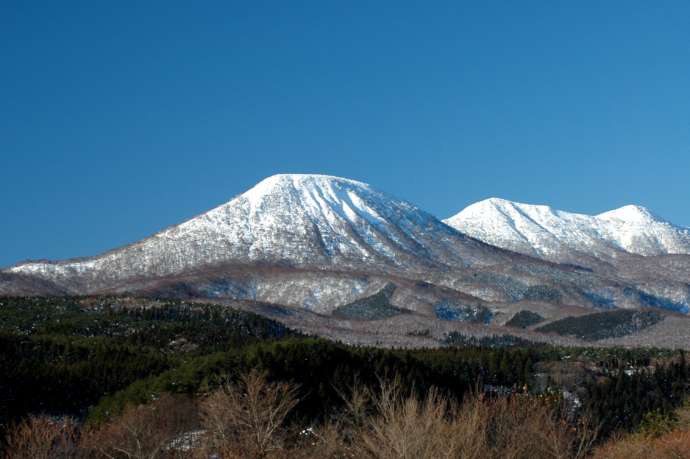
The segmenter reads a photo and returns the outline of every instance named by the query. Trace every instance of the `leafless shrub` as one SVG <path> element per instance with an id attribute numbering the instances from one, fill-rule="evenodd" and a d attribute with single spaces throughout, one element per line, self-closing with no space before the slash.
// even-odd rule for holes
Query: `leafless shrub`
<path id="1" fill-rule="evenodd" d="M 690 430 L 676 429 L 657 438 L 651 438 L 640 435 L 631 435 L 623 437 L 614 438 L 601 447 L 597 449 L 593 455 L 593 459 L 646 459 L 650 458 L 659 459 L 685 459 L 690 458 Z"/>
<path id="2" fill-rule="evenodd" d="M 349 428 L 339 422 L 329 422 L 322 425 L 301 430 L 298 435 L 298 440 L 292 444 L 290 448 L 282 452 L 284 457 L 291 459 L 328 459 L 351 458 L 356 457 L 350 453 L 351 449 L 345 439 L 344 430 Z"/>
<path id="3" fill-rule="evenodd" d="M 165 394 L 160 399 L 145 405 L 127 407 L 122 414 L 100 428 L 84 432 L 82 444 L 82 448 L 90 452 L 93 457 L 101 457 L 111 459 L 149 459 L 183 457 L 189 453 L 183 449 L 174 448 L 174 441 L 184 434 L 198 427 L 195 405 L 189 399 Z"/>
<path id="4" fill-rule="evenodd" d="M 373 399 L 371 391 L 368 387 L 361 385 L 356 379 L 348 389 L 346 393 L 338 389 L 337 392 L 345 404 L 345 413 L 342 419 L 351 427 L 361 427 L 365 422 L 367 418 L 371 413 L 371 407 Z"/>
<path id="5" fill-rule="evenodd" d="M 674 421 L 671 425 L 658 429 L 642 429 L 636 434 L 618 434 L 595 450 L 592 456 L 595 459 L 640 459 L 644 458 L 673 459 L 683 459 L 690 458 L 690 402 L 686 401 L 682 406 L 674 411 Z"/>
<path id="6" fill-rule="evenodd" d="M 516 459 L 577 458 L 584 457 L 591 447 L 594 435 L 585 423 L 579 429 L 568 424 L 552 402 L 527 396 L 490 399 L 472 396 L 461 405 L 453 403 L 433 389 L 420 399 L 414 396 L 402 396 L 398 385 L 383 385 L 375 401 L 377 413 L 369 418 L 354 440 L 353 447 L 356 456 L 375 459 L 410 458 Z"/>
<path id="7" fill-rule="evenodd" d="M 452 454 L 456 457 L 461 457 L 467 459 L 482 459 L 490 457 L 490 447 L 488 441 L 487 431 L 490 418 L 492 413 L 488 408 L 485 403 L 478 398 L 470 395 L 467 399 L 460 407 L 454 406 L 451 415 L 451 420 L 448 427 L 450 436 L 454 442 Z"/>
<path id="8" fill-rule="evenodd" d="M 10 428 L 7 436 L 6 459 L 70 459 L 78 457 L 76 424 L 70 419 L 56 420 L 47 416 L 33 416 Z"/>
<path id="9" fill-rule="evenodd" d="M 241 376 L 239 383 L 227 385 L 211 394 L 200 403 L 201 422 L 208 435 L 207 440 L 210 448 L 228 458 L 235 457 L 254 457 L 261 458 L 282 449 L 284 438 L 283 424 L 287 415 L 297 404 L 297 386 L 284 383 L 267 383 L 266 374 L 254 370 L 249 373 Z"/>
<path id="10" fill-rule="evenodd" d="M 564 458 L 570 455 L 569 447 L 570 443 L 565 422 L 555 416 L 554 409 L 541 401 L 522 396 L 507 398 L 500 398 L 490 402 L 491 417 L 489 421 L 489 442 L 496 453 L 501 453 L 505 459 L 531 458 Z"/>
<path id="11" fill-rule="evenodd" d="M 346 387 L 333 385 L 334 389 L 342 399 L 344 410 L 330 414 L 330 419 L 322 424 L 298 430 L 297 437 L 286 454 L 290 459 L 323 459 L 352 458 L 357 457 L 352 446 L 355 441 L 360 438 L 362 428 L 367 422 L 369 417 L 372 413 L 372 394 L 369 388 L 359 383 L 356 377 L 352 384 Z"/>
<path id="12" fill-rule="evenodd" d="M 402 397 L 399 383 L 383 384 L 375 400 L 377 414 L 369 418 L 353 447 L 359 457 L 383 459 L 394 458 L 437 458 L 454 457 L 455 439 L 450 437 L 450 423 L 448 417 L 449 403 L 433 389 L 421 400 L 414 396 Z"/>
<path id="13" fill-rule="evenodd" d="M 240 458 L 305 459 L 363 458 L 368 459 L 444 458 L 481 459 L 581 459 L 590 452 L 595 432 L 584 419 L 578 427 L 568 424 L 556 400 L 517 394 L 510 397 L 487 398 L 470 395 L 459 405 L 433 389 L 421 397 L 403 390 L 398 381 L 383 383 L 376 393 L 355 384 L 348 389 L 344 402 L 346 409 L 322 424 L 309 427 L 285 426 L 285 419 L 297 403 L 296 386 L 288 384 L 267 382 L 265 373 L 253 371 L 242 376 L 238 383 L 226 385 L 207 396 L 199 403 L 200 423 L 196 420 L 196 406 L 188 399 L 167 395 L 148 405 L 127 408 L 122 414 L 101 427 L 82 431 L 79 435 L 73 421 L 58 422 L 46 417 L 32 418 L 14 427 L 9 438 L 8 458 L 71 459 L 99 457 L 110 459 Z M 597 450 L 596 458 L 631 459 L 646 457 L 674 458 L 686 456 L 690 443 L 687 430 L 679 430 L 653 440 L 631 437 L 611 443 Z"/>

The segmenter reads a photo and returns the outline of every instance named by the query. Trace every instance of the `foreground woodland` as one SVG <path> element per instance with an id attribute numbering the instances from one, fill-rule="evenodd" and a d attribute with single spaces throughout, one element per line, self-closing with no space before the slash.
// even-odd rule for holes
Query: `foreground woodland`
<path id="1" fill-rule="evenodd" d="M 462 404 L 454 403 L 433 388 L 422 398 L 407 394 L 397 381 L 382 384 L 376 392 L 357 386 L 352 387 L 342 412 L 316 425 L 298 426 L 288 420 L 292 411 L 299 403 L 297 386 L 284 383 L 269 383 L 264 374 L 253 371 L 241 376 L 237 383 L 224 385 L 194 402 L 187 397 L 166 394 L 145 405 L 126 407 L 122 413 L 99 425 L 83 426 L 68 418 L 56 419 L 46 416 L 31 416 L 10 428 L 7 439 L 6 457 L 26 459 L 61 458 L 315 458 L 536 458 L 682 458 L 690 456 L 690 408 L 683 407 L 666 416 L 648 416 L 638 433 L 615 437 L 602 444 L 597 444 L 597 427 L 590 418 L 569 419 L 557 398 L 514 394 L 508 397 L 469 396 Z"/>
<path id="2" fill-rule="evenodd" d="M 690 369 L 682 352 L 651 349 L 563 348 L 512 341 L 499 337 L 474 345 L 465 344 L 430 350 L 403 350 L 354 347 L 299 335 L 272 321 L 254 315 L 216 306 L 118 298 L 0 299 L 0 427 L 3 440 L 0 457 L 17 458 L 301 458 L 581 458 L 690 457 L 690 411 L 685 404 Z"/>

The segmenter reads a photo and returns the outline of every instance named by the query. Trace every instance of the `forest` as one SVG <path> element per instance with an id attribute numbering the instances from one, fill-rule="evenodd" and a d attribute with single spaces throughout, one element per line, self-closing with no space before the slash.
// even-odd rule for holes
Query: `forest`
<path id="1" fill-rule="evenodd" d="M 628 435 L 632 446 L 640 435 L 651 435 L 645 446 L 683 428 L 689 369 L 684 352 L 659 349 L 564 348 L 501 337 L 477 339 L 455 334 L 447 337 L 445 346 L 437 349 L 387 349 L 351 346 L 301 334 L 258 315 L 221 306 L 166 300 L 106 297 L 0 299 L 0 418 L 3 454 L 9 457 L 196 457 L 462 457 L 585 457 L 612 450 L 611 442 Z M 118 446 L 132 443 L 140 450 L 118 450 Z M 548 450 L 534 450 L 548 442 Z M 274 413 L 263 420 L 260 412 Z"/>

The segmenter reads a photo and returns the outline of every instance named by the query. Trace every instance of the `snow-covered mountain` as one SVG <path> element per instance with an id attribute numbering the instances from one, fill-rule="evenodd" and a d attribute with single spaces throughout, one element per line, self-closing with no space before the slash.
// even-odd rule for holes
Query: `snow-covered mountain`
<path id="1" fill-rule="evenodd" d="M 76 285 L 79 291 L 91 291 L 135 278 L 174 275 L 205 266 L 228 264 L 261 264 L 282 267 L 396 270 L 420 270 L 443 266 L 463 267 L 490 261 L 496 250 L 461 234 L 410 203 L 393 198 L 361 182 L 332 176 L 283 174 L 270 177 L 227 203 L 177 226 L 172 227 L 134 244 L 95 257 L 57 262 L 29 262 L 10 268 L 11 273 L 30 274 L 60 285 Z"/>
<path id="2" fill-rule="evenodd" d="M 322 314 L 337 313 L 337 309 L 359 301 L 380 306 L 381 300 L 397 308 L 437 317 L 464 317 L 468 311 L 500 310 L 524 303 L 598 307 L 633 307 L 652 306 L 685 312 L 690 301 L 690 286 L 682 276 L 658 280 L 644 267 L 622 279 L 617 272 L 596 271 L 571 264 L 557 264 L 523 254 L 543 256 L 570 250 L 573 240 L 602 253 L 643 245 L 650 253 L 682 247 L 688 235 L 680 230 L 675 236 L 654 237 L 668 226 L 639 209 L 625 209 L 595 217 L 568 214 L 537 206 L 530 208 L 493 200 L 468 209 L 449 221 L 457 230 L 410 203 L 385 194 L 362 182 L 332 176 L 284 174 L 270 177 L 230 201 L 199 216 L 133 244 L 93 257 L 60 261 L 25 262 L 0 272 L 0 295 L 35 294 L 124 294 L 244 300 L 303 308 Z M 675 271 L 684 272 L 682 259 Z M 366 306 L 351 306 L 355 312 Z"/>
<path id="3" fill-rule="evenodd" d="M 644 207 L 630 205 L 597 215 L 587 215 L 556 210 L 548 206 L 524 204 L 496 198 L 491 198 L 471 205 L 445 222 L 459 231 L 490 244 L 517 252 L 558 262 L 570 261 L 579 256 L 590 256 L 602 259 L 615 258 L 625 252 L 644 256 L 676 254 L 690 254 L 690 230 L 676 226 L 656 216 Z"/>

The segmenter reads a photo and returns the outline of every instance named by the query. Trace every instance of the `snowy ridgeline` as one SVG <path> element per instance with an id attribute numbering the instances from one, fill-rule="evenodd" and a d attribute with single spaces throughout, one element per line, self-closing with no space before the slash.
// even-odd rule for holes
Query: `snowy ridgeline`
<path id="1" fill-rule="evenodd" d="M 690 230 L 676 226 L 656 216 L 644 207 L 631 205 L 593 216 L 556 210 L 548 206 L 523 204 L 496 198 L 492 198 L 471 205 L 445 222 L 457 230 L 490 244 L 529 255 L 537 256 L 554 261 L 561 261 L 568 252 L 578 252 L 600 257 L 615 257 L 616 253 L 625 252 L 645 256 L 675 254 L 690 254 Z"/>
<path id="2" fill-rule="evenodd" d="M 377 268 L 386 269 L 393 267 L 406 269 L 434 264 L 462 267 L 478 261 L 490 261 L 492 249 L 466 237 L 410 203 L 396 199 L 373 189 L 369 185 L 351 180 L 319 175 L 278 175 L 267 178 L 248 191 L 227 203 L 197 217 L 136 243 L 96 257 L 58 262 L 29 262 L 10 268 L 10 272 L 32 274 L 54 281 L 80 276 L 87 282 L 106 277 L 113 280 L 135 278 L 141 276 L 166 276 L 213 264 L 258 262 L 291 267 L 318 267 Z"/>
<path id="3" fill-rule="evenodd" d="M 603 298 L 619 307 L 651 306 L 647 298 L 669 301 L 673 310 L 684 310 L 690 296 L 684 260 L 662 275 L 654 266 L 638 268 L 644 272 L 629 272 L 619 264 L 610 272 L 610 260 L 636 255 L 690 254 L 690 232 L 663 221 L 641 207 L 629 206 L 593 217 L 491 198 L 473 205 L 444 222 L 408 202 L 393 197 L 357 181 L 332 176 L 285 174 L 269 177 L 236 198 L 201 215 L 135 243 L 94 257 L 56 262 L 27 262 L 0 272 L 0 291 L 32 294 L 31 288 L 61 293 L 84 294 L 153 291 L 160 294 L 166 280 L 184 281 L 184 291 L 207 297 L 229 297 L 298 306 L 323 312 L 375 294 L 385 283 L 407 278 L 392 300 L 394 304 L 418 310 L 463 294 L 488 302 L 535 301 L 602 306 L 591 298 Z M 524 295 L 530 291 L 551 292 L 534 299 Z M 607 271 L 597 270 L 596 261 L 605 260 Z M 563 263 L 557 266 L 541 259 Z M 440 287 L 430 291 L 426 284 Z"/>

